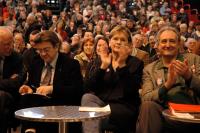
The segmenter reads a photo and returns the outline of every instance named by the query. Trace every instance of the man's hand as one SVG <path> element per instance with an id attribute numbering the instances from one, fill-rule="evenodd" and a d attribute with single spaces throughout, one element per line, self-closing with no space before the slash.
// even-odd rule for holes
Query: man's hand
<path id="1" fill-rule="evenodd" d="M 36 91 L 37 94 L 44 95 L 45 96 L 52 93 L 53 89 L 53 86 L 41 86 L 37 88 Z"/>
<path id="2" fill-rule="evenodd" d="M 17 78 L 19 75 L 17 74 L 13 74 L 13 76 L 12 74 L 10 78 L 13 79 Z"/>
<path id="3" fill-rule="evenodd" d="M 165 82 L 165 86 L 168 90 L 171 89 L 171 88 L 176 82 L 178 75 L 176 71 L 175 70 L 175 66 L 171 63 L 168 68 L 167 81 Z"/>
<path id="4" fill-rule="evenodd" d="M 33 92 L 33 91 L 30 87 L 26 85 L 22 85 L 19 90 L 19 92 L 21 95 L 28 94 L 32 94 Z"/>
<path id="5" fill-rule="evenodd" d="M 172 62 L 175 67 L 175 72 L 176 70 L 177 74 L 184 78 L 185 80 L 189 80 L 192 76 L 192 73 L 188 64 L 188 60 L 185 59 L 184 62 L 182 62 L 178 60 Z"/>

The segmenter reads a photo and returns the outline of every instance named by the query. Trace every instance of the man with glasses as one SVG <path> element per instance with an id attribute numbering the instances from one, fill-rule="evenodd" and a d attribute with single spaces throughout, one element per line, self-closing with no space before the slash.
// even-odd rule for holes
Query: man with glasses
<path id="1" fill-rule="evenodd" d="M 155 61 L 144 68 L 143 75 L 143 80 L 142 91 L 141 95 L 142 101 L 141 108 L 138 120 L 136 133 L 162 133 L 166 131 L 170 132 L 179 132 L 183 133 L 190 132 L 189 130 L 195 131 L 194 129 L 199 132 L 199 126 L 195 125 L 172 121 L 165 119 L 162 115 L 162 111 L 168 108 L 167 103 L 169 102 L 187 104 L 198 104 L 197 99 L 200 95 L 200 57 L 193 54 L 179 54 L 180 42 L 180 35 L 178 31 L 173 27 L 169 26 L 164 26 L 157 34 L 157 47 L 159 52 L 160 58 L 159 60 Z"/>
<path id="2" fill-rule="evenodd" d="M 55 32 L 49 31 L 43 31 L 37 35 L 34 41 L 35 45 L 34 47 L 39 54 L 35 56 L 30 65 L 30 67 L 28 70 L 28 79 L 27 84 L 20 87 L 19 92 L 22 96 L 21 97 L 21 104 L 22 108 L 34 106 L 57 105 L 80 105 L 80 102 L 82 94 L 82 85 L 83 83 L 79 63 L 73 59 L 69 58 L 68 56 L 64 54 L 59 52 L 60 41 L 58 37 Z M 58 130 L 51 130 L 51 126 L 47 128 L 41 127 L 43 128 L 38 128 L 31 124 L 32 128 L 37 128 L 37 133 L 51 132 L 55 132 Z"/>

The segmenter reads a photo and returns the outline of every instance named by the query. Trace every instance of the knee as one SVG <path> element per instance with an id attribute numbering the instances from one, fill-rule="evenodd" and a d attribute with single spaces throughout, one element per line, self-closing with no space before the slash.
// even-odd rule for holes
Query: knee
<path id="1" fill-rule="evenodd" d="M 144 111 L 149 113 L 154 112 L 161 113 L 162 111 L 162 106 L 157 103 L 153 101 L 143 101 L 140 108 L 141 111 Z"/>
<path id="2" fill-rule="evenodd" d="M 6 97 L 10 95 L 9 93 L 4 91 L 0 90 L 0 99 L 2 97 Z"/>
<path id="3" fill-rule="evenodd" d="M 1 103 L 3 101 L 11 101 L 13 99 L 11 95 L 12 94 L 7 93 L 9 92 L 1 91 L 0 89 L 0 99 Z"/>
<path id="4" fill-rule="evenodd" d="M 87 93 L 83 95 L 81 101 L 81 105 L 85 106 L 84 105 L 86 106 L 87 104 L 88 103 L 92 101 L 93 98 L 94 100 L 94 95 L 89 93 Z"/>
<path id="5" fill-rule="evenodd" d="M 0 91 L 0 109 L 6 108 L 11 106 L 12 101 L 13 103 L 13 98 L 12 97 L 9 93 L 4 91 Z"/>

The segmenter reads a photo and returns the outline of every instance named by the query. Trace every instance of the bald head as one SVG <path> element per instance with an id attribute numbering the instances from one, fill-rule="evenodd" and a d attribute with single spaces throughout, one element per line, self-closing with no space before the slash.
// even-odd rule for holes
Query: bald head
<path id="1" fill-rule="evenodd" d="M 10 37 L 13 38 L 13 34 L 11 30 L 12 29 L 6 26 L 0 26 L 0 37 L 5 36 L 5 35 Z"/>
<path id="2" fill-rule="evenodd" d="M 11 31 L 8 27 L 1 26 L 0 29 L 0 56 L 9 56 L 11 53 L 13 45 L 13 35 Z"/>
<path id="3" fill-rule="evenodd" d="M 143 42 L 143 38 L 141 34 L 137 34 L 132 37 L 132 41 L 133 45 L 137 48 L 140 48 L 142 46 Z"/>

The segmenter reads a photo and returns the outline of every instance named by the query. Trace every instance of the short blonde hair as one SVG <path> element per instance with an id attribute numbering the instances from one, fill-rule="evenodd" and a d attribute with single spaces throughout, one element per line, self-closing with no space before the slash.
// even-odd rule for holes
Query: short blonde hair
<path id="1" fill-rule="evenodd" d="M 128 44 L 129 42 L 132 46 L 132 38 L 131 33 L 129 29 L 123 26 L 119 25 L 118 25 L 114 27 L 111 31 L 109 35 L 109 39 L 111 39 L 115 34 L 119 32 L 123 32 L 123 33 L 127 34 L 128 40 Z"/>

